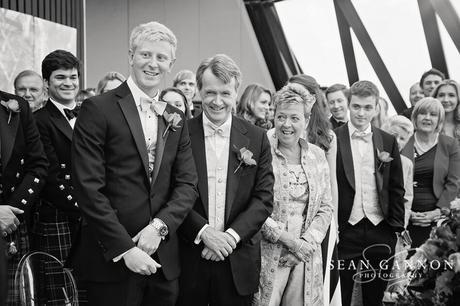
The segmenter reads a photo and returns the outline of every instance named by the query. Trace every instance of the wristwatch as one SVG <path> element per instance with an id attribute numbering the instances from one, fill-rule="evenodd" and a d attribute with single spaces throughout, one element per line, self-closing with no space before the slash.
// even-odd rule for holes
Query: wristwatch
<path id="1" fill-rule="evenodd" d="M 158 231 L 159 235 L 164 239 L 166 235 L 167 237 L 168 232 L 168 228 L 166 224 L 160 219 L 155 217 L 151 223 L 151 225 Z"/>

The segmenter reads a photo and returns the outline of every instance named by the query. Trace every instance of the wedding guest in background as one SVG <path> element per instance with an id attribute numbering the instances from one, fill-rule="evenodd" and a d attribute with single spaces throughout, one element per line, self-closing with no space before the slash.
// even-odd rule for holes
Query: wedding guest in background
<path id="1" fill-rule="evenodd" d="M 198 172 L 199 199 L 181 227 L 181 261 L 183 269 L 180 279 L 180 292 L 178 305 L 218 305 L 250 305 L 253 295 L 257 290 L 259 284 L 261 227 L 273 210 L 273 187 L 274 179 L 272 169 L 270 147 L 266 134 L 263 130 L 246 121 L 232 115 L 241 81 L 241 71 L 233 60 L 225 55 L 219 54 L 202 61 L 197 71 L 197 86 L 202 98 L 203 113 L 189 121 L 193 154 Z"/>
<path id="2" fill-rule="evenodd" d="M 195 73 L 189 70 L 181 70 L 175 75 L 173 82 L 173 86 L 179 89 L 183 92 L 186 97 L 188 102 L 188 106 L 192 114 L 192 115 L 196 115 L 193 103 L 193 99 L 196 93 L 196 78 Z"/>
<path id="3" fill-rule="evenodd" d="M 445 79 L 445 74 L 437 69 L 433 68 L 423 73 L 419 83 L 424 93 L 425 97 L 430 97 L 433 91 L 440 82 Z"/>
<path id="4" fill-rule="evenodd" d="M 376 115 L 372 118 L 371 123 L 374 127 L 380 128 L 387 119 L 388 117 L 388 111 L 389 107 L 388 103 L 385 98 L 379 97 L 378 102 Z"/>
<path id="5" fill-rule="evenodd" d="M 96 90 L 96 95 L 99 95 L 116 88 L 126 81 L 126 79 L 122 74 L 118 72 L 112 71 L 113 72 L 109 72 L 98 82 Z"/>
<path id="6" fill-rule="evenodd" d="M 77 117 L 77 108 L 76 97 L 79 90 L 80 62 L 72 53 L 62 50 L 55 50 L 47 55 L 42 62 L 42 74 L 48 89 L 49 99 L 44 107 L 35 113 L 38 128 L 45 152 L 50 164 L 45 185 L 40 195 L 40 201 L 34 234 L 36 240 L 35 250 L 45 252 L 55 257 L 63 263 L 66 263 L 76 231 L 80 216 L 80 212 L 78 208 L 71 181 L 71 146 L 73 130 Z M 57 262 L 46 260 L 43 264 L 44 273 L 42 282 L 45 288 L 41 302 L 51 305 L 63 305 L 66 299 L 62 287 L 68 294 L 72 291 L 70 281 Z"/>
<path id="7" fill-rule="evenodd" d="M 29 103 L 30 109 L 34 112 L 42 107 L 47 99 L 47 95 L 43 80 L 41 76 L 37 72 L 30 70 L 24 70 L 17 75 L 14 81 L 15 94 L 25 99 Z"/>
<path id="8" fill-rule="evenodd" d="M 72 168 L 74 189 L 84 220 L 75 253 L 72 259 L 76 275 L 87 283 L 89 305 L 105 306 L 175 305 L 178 293 L 178 279 L 180 271 L 178 238 L 176 234 L 177 229 L 192 208 L 197 196 L 196 185 L 197 177 L 191 149 L 188 128 L 183 113 L 164 102 L 158 100 L 164 77 L 169 73 L 175 61 L 177 39 L 171 30 L 156 21 L 135 26 L 131 33 L 129 43 L 129 56 L 130 76 L 127 81 L 107 93 L 90 98 L 83 103 L 75 128 L 72 143 Z"/>
<path id="9" fill-rule="evenodd" d="M 75 98 L 75 103 L 76 101 L 77 108 L 80 108 L 83 101 L 87 99 L 96 95 L 92 88 L 87 88 L 89 89 L 82 89 L 80 90 Z"/>
<path id="10" fill-rule="evenodd" d="M 272 98 L 271 91 L 261 85 L 257 84 L 249 84 L 246 88 L 241 96 L 240 100 L 237 104 L 236 112 L 239 117 L 255 125 L 267 130 L 272 128 L 271 121 L 268 120 L 268 114 L 270 105 Z"/>
<path id="11" fill-rule="evenodd" d="M 255 297 L 254 305 L 323 305 L 323 272 L 321 244 L 329 227 L 334 209 L 332 202 L 330 187 L 329 167 L 323 150 L 302 138 L 309 120 L 312 106 L 317 99 L 299 84 L 289 83 L 274 96 L 275 112 L 275 132 L 269 139 L 271 145 L 272 163 L 275 176 L 274 199 L 275 203 L 273 212 L 262 228 L 262 266 L 259 289 Z"/>
<path id="12" fill-rule="evenodd" d="M 459 145 L 457 140 L 448 136 L 440 134 L 445 120 L 445 113 L 443 105 L 436 98 L 428 97 L 421 100 L 416 104 L 412 116 L 415 132 L 401 152 L 414 162 L 414 196 L 408 228 L 411 235 L 413 248 L 420 246 L 429 236 L 432 227 L 439 218 L 443 207 L 450 208 L 450 202 L 455 199 L 459 188 L 460 172 L 460 158 Z"/>
<path id="13" fill-rule="evenodd" d="M 404 261 L 407 257 L 407 253 L 406 249 L 410 247 L 402 237 L 398 236 L 398 238 L 395 249 L 395 263 L 393 267 L 391 278 L 388 285 L 387 291 L 395 294 L 388 296 L 392 301 L 396 302 L 397 293 L 402 293 L 404 289 L 399 281 L 403 276 L 405 271 L 404 266 Z M 397 115 L 388 118 L 382 126 L 382 130 L 396 137 L 398 145 L 399 151 L 403 149 L 414 132 L 414 128 L 412 122 L 404 116 Z M 401 154 L 401 161 L 403 173 L 405 194 L 404 195 L 405 216 L 404 221 L 404 227 L 406 230 L 409 220 L 413 198 L 413 164 L 411 160 L 405 156 Z"/>
<path id="14" fill-rule="evenodd" d="M 397 142 L 395 138 L 370 124 L 371 120 L 376 114 L 379 92 L 376 86 L 368 81 L 358 81 L 351 86 L 349 107 L 350 113 L 350 121 L 333 131 L 337 134 L 337 178 L 339 194 L 338 205 L 339 240 L 338 248 L 339 252 L 339 259 L 343 260 L 345 269 L 340 269 L 340 275 L 342 290 L 342 305 L 350 305 L 354 285 L 356 278 L 356 269 L 363 260 L 373 267 L 372 272 L 361 274 L 361 284 L 363 305 L 381 305 L 387 282 L 377 273 L 387 273 L 391 270 L 396 238 L 395 233 L 400 232 L 404 229 L 404 185 L 401 161 Z M 388 260 L 388 265 L 381 265 L 381 260 Z M 364 253 L 363 251 L 371 245 L 375 245 Z"/>
<path id="15" fill-rule="evenodd" d="M 11 213 L 16 214 L 19 222 L 1 221 L 2 225 L 0 244 L 6 244 L 8 280 L 0 284 L 1 287 L 7 285 L 8 289 L 6 305 L 20 305 L 19 288 L 14 285 L 15 273 L 21 258 L 30 251 L 32 214 L 34 205 L 43 186 L 48 164 L 32 112 L 27 101 L 20 97 L 0 91 L 0 140 L 1 146 L 0 169 L 0 206 L 2 211 L 11 217 Z"/>
<path id="16" fill-rule="evenodd" d="M 414 107 L 419 100 L 425 97 L 424 93 L 421 87 L 419 82 L 417 82 L 410 87 L 409 98 L 411 105 L 411 107 L 404 110 L 401 114 L 409 119 L 411 119 L 412 112 Z"/>
<path id="17" fill-rule="evenodd" d="M 186 118 L 187 119 L 191 119 L 192 117 L 187 100 L 187 99 L 182 91 L 177 88 L 173 87 L 169 87 L 161 91 L 159 98 L 160 101 L 163 101 L 179 109 L 185 114 Z"/>
<path id="18" fill-rule="evenodd" d="M 348 121 L 348 108 L 349 90 L 346 85 L 340 84 L 334 84 L 326 89 L 325 93 L 327 101 L 327 104 L 332 115 L 329 119 L 332 125 L 332 130 L 342 125 Z"/>
<path id="19" fill-rule="evenodd" d="M 440 101 L 444 108 L 445 114 L 445 118 L 444 123 L 442 127 L 441 133 L 454 138 L 460 141 L 460 115 L 459 110 L 460 94 L 460 89 L 459 85 L 456 81 L 452 80 L 444 80 L 432 91 L 432 96 Z"/>

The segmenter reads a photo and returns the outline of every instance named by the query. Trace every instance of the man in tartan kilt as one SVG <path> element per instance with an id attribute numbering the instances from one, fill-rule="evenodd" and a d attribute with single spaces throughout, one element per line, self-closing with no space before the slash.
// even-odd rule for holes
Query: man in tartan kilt
<path id="1" fill-rule="evenodd" d="M 32 206 L 43 186 L 48 164 L 42 145 L 39 139 L 39 134 L 32 113 L 27 102 L 18 96 L 0 91 L 0 203 L 2 210 L 9 206 L 14 214 L 24 210 L 24 214 L 18 214 L 17 217 L 20 224 L 11 225 L 8 229 L 2 232 L 1 249 L 6 249 L 8 276 L 7 287 L 8 285 L 7 305 L 19 305 L 19 298 L 18 289 L 14 285 L 15 273 L 19 262 L 23 255 L 29 251 L 29 234 Z M 2 280 L 1 286 L 6 285 Z"/>
<path id="2" fill-rule="evenodd" d="M 77 114 L 75 98 L 79 90 L 79 84 L 80 64 L 78 59 L 69 52 L 62 50 L 55 50 L 46 56 L 42 63 L 42 75 L 48 89 L 49 99 L 45 106 L 35 113 L 37 124 L 42 142 L 50 165 L 46 183 L 42 192 L 35 233 L 37 250 L 53 255 L 64 264 L 68 256 L 79 219 L 80 213 L 72 189 L 70 172 L 71 168 L 71 156 L 70 152 L 73 130 Z M 42 284 L 40 300 L 47 305 L 63 305 L 66 300 L 66 295 L 71 299 L 71 286 L 70 281 L 65 275 L 61 266 L 57 263 L 49 259 L 44 259 L 41 266 L 43 279 Z"/>

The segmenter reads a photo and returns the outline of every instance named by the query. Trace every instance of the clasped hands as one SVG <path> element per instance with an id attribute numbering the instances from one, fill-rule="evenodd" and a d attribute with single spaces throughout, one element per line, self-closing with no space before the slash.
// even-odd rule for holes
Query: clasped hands
<path id="1" fill-rule="evenodd" d="M 286 246 L 286 247 L 290 252 L 286 255 L 282 256 L 279 260 L 279 266 L 291 267 L 296 265 L 302 261 L 303 262 L 315 252 L 315 247 L 313 243 L 305 240 L 301 238 L 297 238 L 292 234 L 288 232 L 284 231 L 279 237 L 279 241 Z"/>
<path id="2" fill-rule="evenodd" d="M 423 212 L 417 212 L 411 211 L 410 216 L 410 220 L 413 225 L 423 227 L 427 227 L 431 226 L 432 222 L 434 222 L 438 221 L 441 215 L 440 209 L 438 208 L 431 211 Z"/>
<path id="3" fill-rule="evenodd" d="M 126 266 L 132 271 L 139 274 L 146 275 L 150 275 L 156 273 L 157 269 L 162 266 L 154 260 L 151 255 L 155 253 L 158 248 L 162 238 L 157 230 L 153 226 L 149 224 L 143 229 L 134 237 L 132 239 L 134 243 L 137 243 L 137 246 L 132 248 L 123 256 Z"/>
<path id="4" fill-rule="evenodd" d="M 237 242 L 234 237 L 229 234 L 230 233 L 219 231 L 209 226 L 201 233 L 201 239 L 205 245 L 205 246 L 201 254 L 202 258 L 207 260 L 218 261 L 222 261 L 231 254 L 236 247 Z"/>
<path id="5" fill-rule="evenodd" d="M 20 222 L 16 216 L 16 214 L 20 214 L 24 213 L 24 211 L 15 207 L 8 205 L 0 205 L 0 233 L 4 236 L 6 236 L 16 230 L 20 223 Z"/>

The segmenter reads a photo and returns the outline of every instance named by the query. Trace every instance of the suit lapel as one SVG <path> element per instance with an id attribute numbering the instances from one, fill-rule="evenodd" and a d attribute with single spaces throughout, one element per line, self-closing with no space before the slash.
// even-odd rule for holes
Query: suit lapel
<path id="1" fill-rule="evenodd" d="M 352 152 L 348 127 L 346 124 L 343 128 L 338 128 L 338 137 L 340 148 L 341 156 L 345 174 L 349 183 L 355 191 L 354 169 Z"/>
<path id="2" fill-rule="evenodd" d="M 382 152 L 384 151 L 383 146 L 383 141 L 382 136 L 379 130 L 372 128 L 373 133 L 372 134 L 374 157 L 375 176 L 377 187 L 379 192 L 381 192 L 383 187 L 383 175 L 381 171 L 384 171 L 378 169 L 379 167 L 380 161 L 378 157 L 378 152 Z"/>
<path id="3" fill-rule="evenodd" d="M 158 116 L 157 135 L 157 141 L 155 151 L 155 159 L 152 177 L 152 186 L 153 186 L 155 182 L 158 175 L 161 164 L 165 146 L 166 141 L 169 135 L 169 133 L 166 134 L 164 138 L 163 139 L 163 134 L 166 128 L 166 126 L 165 121 L 163 116 Z"/>
<path id="4" fill-rule="evenodd" d="M 202 203 L 207 217 L 208 215 L 208 210 L 209 206 L 208 197 L 208 177 L 207 172 L 206 153 L 204 137 L 203 125 L 202 121 L 204 116 L 201 113 L 198 117 L 189 121 L 190 134 L 192 150 L 193 150 L 198 177 L 198 188 Z"/>
<path id="5" fill-rule="evenodd" d="M 143 164 L 146 176 L 148 176 L 148 157 L 146 144 L 144 135 L 138 111 L 133 97 L 126 82 L 119 86 L 117 90 L 117 94 L 120 98 L 118 102 L 127 122 L 139 153 L 141 159 Z"/>
<path id="6" fill-rule="evenodd" d="M 227 221 L 230 215 L 231 209 L 238 189 L 239 183 L 239 172 L 244 170 L 241 167 L 235 174 L 234 172 L 237 168 L 240 162 L 237 155 L 237 151 L 244 147 L 248 148 L 249 142 L 249 138 L 245 136 L 247 132 L 246 128 L 240 123 L 236 117 L 232 117 L 232 125 L 230 137 L 229 152 L 229 156 L 227 178 L 226 202 L 225 209 L 225 221 Z"/>
<path id="7" fill-rule="evenodd" d="M 11 156 L 13 149 L 17 132 L 19 127 L 20 113 L 12 113 L 10 123 L 8 124 L 9 113 L 4 106 L 0 106 L 0 126 L 1 148 L 2 169 L 5 170 Z"/>
<path id="8" fill-rule="evenodd" d="M 71 141 L 72 139 L 73 130 L 65 116 L 64 116 L 54 104 L 54 103 L 49 100 L 48 101 L 45 106 L 45 107 L 48 111 L 50 113 L 50 117 L 52 122 L 57 128 L 59 130 Z"/>

